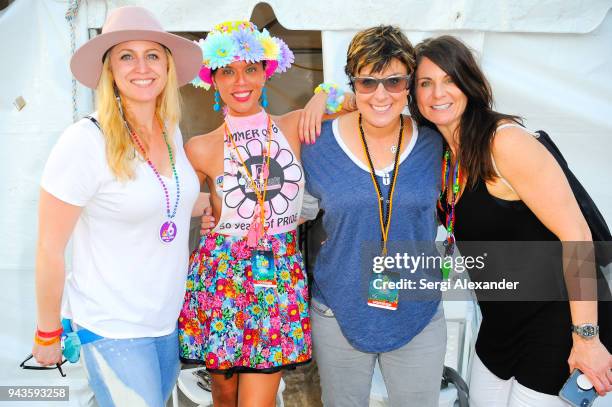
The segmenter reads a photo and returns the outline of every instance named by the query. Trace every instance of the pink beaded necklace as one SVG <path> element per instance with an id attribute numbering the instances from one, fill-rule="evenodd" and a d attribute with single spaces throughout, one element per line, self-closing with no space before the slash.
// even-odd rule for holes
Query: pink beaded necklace
<path id="1" fill-rule="evenodd" d="M 167 220 L 160 226 L 159 236 L 162 242 L 169 243 L 173 241 L 177 234 L 177 228 L 172 219 L 175 217 L 180 199 L 180 189 L 179 178 L 177 173 L 171 148 L 167 136 L 165 128 L 160 121 L 160 125 L 165 143 L 166 144 L 174 178 L 176 185 L 176 200 L 174 204 L 172 212 L 170 210 L 170 199 L 168 190 L 159 172 L 148 157 L 144 148 L 139 138 L 135 132 L 130 129 L 130 134 L 133 140 L 138 147 L 142 155 L 153 172 L 161 185 L 165 195 Z"/>

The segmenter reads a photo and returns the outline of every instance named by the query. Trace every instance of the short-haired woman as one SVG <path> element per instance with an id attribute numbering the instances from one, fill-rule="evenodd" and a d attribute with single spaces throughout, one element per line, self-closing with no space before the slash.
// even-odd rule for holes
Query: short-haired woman
<path id="1" fill-rule="evenodd" d="M 361 271 L 360 256 L 373 244 L 379 253 L 395 256 L 393 246 L 400 242 L 432 242 L 436 235 L 435 206 L 440 184 L 439 166 L 435 165 L 442 153 L 442 139 L 435 130 L 418 126 L 411 118 L 401 115 L 407 103 L 409 77 L 414 71 L 414 51 L 409 41 L 397 27 L 379 26 L 359 32 L 350 42 L 345 70 L 355 93 L 357 110 L 323 124 L 321 135 L 315 145 L 302 147 L 302 159 L 309 191 L 318 201 L 323 212 L 322 222 L 327 238 L 322 246 L 313 269 L 312 328 L 314 353 L 321 378 L 323 404 L 327 406 L 368 406 L 374 365 L 379 362 L 392 406 L 437 406 L 446 344 L 446 327 L 439 295 L 417 301 L 408 293 L 377 292 L 376 287 L 363 291 L 370 277 Z M 413 275 L 436 279 L 420 269 Z"/>

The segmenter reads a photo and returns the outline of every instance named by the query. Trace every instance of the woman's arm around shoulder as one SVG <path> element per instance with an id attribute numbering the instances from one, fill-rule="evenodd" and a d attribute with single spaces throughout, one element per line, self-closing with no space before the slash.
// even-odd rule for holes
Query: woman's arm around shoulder
<path id="1" fill-rule="evenodd" d="M 298 125 L 298 132 L 300 140 L 304 143 L 309 144 L 314 144 L 317 138 L 321 133 L 321 126 L 323 121 L 333 119 L 337 117 L 357 110 L 354 93 L 345 92 L 341 110 L 332 114 L 326 113 L 327 97 L 329 96 L 324 92 L 320 92 L 314 94 L 307 103 L 304 108 L 298 111 L 300 115 Z"/>

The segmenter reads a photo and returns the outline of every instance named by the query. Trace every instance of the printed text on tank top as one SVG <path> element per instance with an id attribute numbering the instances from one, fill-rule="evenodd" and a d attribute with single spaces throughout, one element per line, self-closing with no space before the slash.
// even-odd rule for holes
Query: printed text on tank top
<path id="1" fill-rule="evenodd" d="M 263 110 L 257 114 L 245 117 L 226 116 L 226 121 L 232 140 L 226 139 L 224 145 L 224 173 L 215 177 L 215 188 L 221 199 L 222 205 L 220 219 L 214 231 L 225 235 L 243 236 L 247 235 L 258 204 L 257 194 L 254 190 L 244 166 L 255 179 L 259 179 L 269 152 L 270 156 L 264 206 L 265 226 L 269 235 L 291 231 L 297 227 L 303 197 L 304 181 L 302 166 L 279 127 L 272 121 L 271 125 L 272 139 L 267 152 L 268 130 L 268 115 Z M 233 153 L 234 146 L 240 154 Z"/>
<path id="2" fill-rule="evenodd" d="M 247 236 L 247 242 L 250 247 L 260 246 L 269 250 L 269 241 L 266 236 L 268 227 L 265 223 L 265 202 L 269 177 L 270 159 L 270 148 L 273 137 L 272 130 L 272 122 L 271 117 L 267 114 L 266 141 L 263 150 L 262 162 L 260 166 L 253 166 L 247 165 L 245 160 L 240 152 L 232 135 L 233 134 L 228 125 L 227 118 L 224 123 L 225 139 L 232 161 L 232 167 L 238 160 L 241 166 L 237 168 L 242 174 L 241 180 L 245 180 L 256 196 L 257 202 Z"/>

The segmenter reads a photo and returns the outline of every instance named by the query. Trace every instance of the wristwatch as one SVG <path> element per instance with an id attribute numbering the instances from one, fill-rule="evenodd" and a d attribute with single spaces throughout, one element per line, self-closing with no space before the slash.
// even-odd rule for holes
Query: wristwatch
<path id="1" fill-rule="evenodd" d="M 586 323 L 587 324 L 575 325 L 571 325 L 571 331 L 576 334 L 585 339 L 593 339 L 598 335 L 599 331 L 599 326 L 594 324 Z"/>

